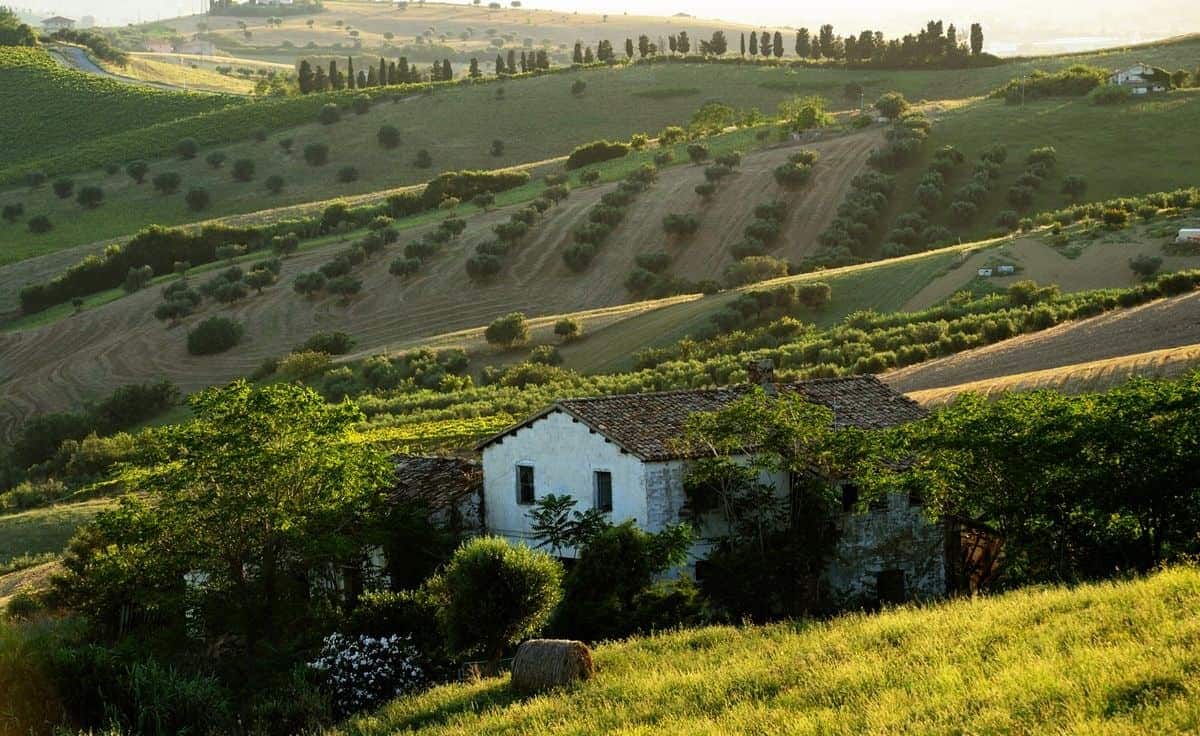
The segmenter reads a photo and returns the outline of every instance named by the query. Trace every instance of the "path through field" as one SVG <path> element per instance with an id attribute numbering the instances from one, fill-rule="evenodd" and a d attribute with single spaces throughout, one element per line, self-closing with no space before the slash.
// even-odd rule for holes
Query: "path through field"
<path id="1" fill-rule="evenodd" d="M 881 376 L 888 384 L 905 393 L 941 388 L 1017 374 L 1050 369 L 1200 343 L 1200 293 L 1193 293 L 1058 326 L 1042 332 L 1021 336 L 978 349 L 897 370 Z"/>
<path id="2" fill-rule="evenodd" d="M 344 307 L 335 297 L 302 298 L 290 288 L 297 273 L 312 270 L 331 258 L 341 244 L 303 253 L 286 261 L 278 285 L 226 308 L 210 303 L 179 326 L 170 329 L 151 316 L 161 298 L 158 288 L 144 290 L 47 326 L 0 335 L 0 438 L 7 439 L 24 418 L 40 413 L 67 410 L 104 396 L 120 385 L 166 377 L 187 392 L 249 374 L 266 358 L 283 354 L 318 331 L 342 330 L 354 335 L 359 352 L 379 352 L 413 343 L 415 339 L 480 326 L 505 313 L 519 310 L 533 317 L 619 305 L 631 300 L 622 285 L 638 254 L 666 249 L 677 256 L 671 272 L 689 279 L 718 278 L 732 259 L 728 253 L 760 202 L 784 198 L 793 205 L 777 255 L 795 260 L 816 248 L 816 239 L 878 139 L 878 132 L 872 131 L 809 145 L 821 155 L 812 184 L 796 192 L 782 191 L 770 174 L 796 147 L 783 147 L 751 154 L 707 206 L 691 190 L 704 179 L 702 166 L 673 166 L 626 211 L 626 218 L 586 274 L 572 274 L 564 265 L 560 254 L 572 243 L 571 233 L 611 185 L 577 191 L 538 222 L 524 244 L 508 258 L 504 271 L 492 284 L 477 287 L 466 279 L 464 265 L 475 244 L 489 237 L 492 226 L 506 219 L 510 212 L 504 209 L 470 218 L 467 232 L 409 281 L 388 275 L 388 262 L 422 230 L 405 231 L 403 242 L 357 269 L 363 292 Z M 244 343 L 222 355 L 198 357 L 186 353 L 186 332 L 198 322 L 218 312 L 246 324 Z M 672 212 L 690 212 L 702 217 L 701 231 L 689 243 L 667 246 L 660 222 Z"/>

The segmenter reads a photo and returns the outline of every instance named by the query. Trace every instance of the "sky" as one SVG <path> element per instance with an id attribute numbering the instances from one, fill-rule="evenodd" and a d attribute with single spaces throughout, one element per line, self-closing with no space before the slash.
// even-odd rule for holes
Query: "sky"
<path id="1" fill-rule="evenodd" d="M 776 27 L 802 26 L 815 27 L 827 22 L 844 32 L 878 28 L 891 36 L 916 29 L 929 19 L 942 18 L 964 28 L 974 21 L 982 21 L 995 53 L 1015 50 L 1018 44 L 1058 42 L 1055 50 L 1076 45 L 1082 48 L 1153 39 L 1200 30 L 1200 3 L 1183 0 L 1144 0 L 1133 6 L 1119 0 L 979 0 L 969 3 L 938 0 L 899 2 L 892 0 L 858 0 L 824 5 L 768 0 L 541 0 L 523 0 L 526 7 L 614 14 L 622 13 L 670 16 L 681 12 L 700 17 Z M 4 3 L 31 8 L 46 15 L 54 13 L 77 17 L 92 14 L 102 26 L 167 18 L 203 10 L 208 0 L 0 0 Z"/>

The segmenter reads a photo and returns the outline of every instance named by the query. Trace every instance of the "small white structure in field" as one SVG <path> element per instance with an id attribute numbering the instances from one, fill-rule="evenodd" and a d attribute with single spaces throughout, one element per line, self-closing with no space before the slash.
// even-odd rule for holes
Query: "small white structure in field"
<path id="1" fill-rule="evenodd" d="M 1015 266 L 1011 265 L 999 265 L 996 270 L 997 274 L 1002 276 L 1007 275 L 1011 275 L 1015 273 Z"/>
<path id="2" fill-rule="evenodd" d="M 518 543 L 536 545 L 528 512 L 547 494 L 574 498 L 577 510 L 599 509 L 615 524 L 630 520 L 652 534 L 681 521 L 690 521 L 697 536 L 683 571 L 703 579 L 705 560 L 728 528 L 719 511 L 693 512 L 683 483 L 695 458 L 677 445 L 688 418 L 697 413 L 718 411 L 748 394 L 760 383 L 769 395 L 798 394 L 833 411 L 835 426 L 878 430 L 921 419 L 926 413 L 919 405 L 870 375 L 777 384 L 769 366 L 753 366 L 750 385 L 560 400 L 540 412 L 481 443 L 484 486 L 484 510 L 488 532 Z M 836 519 L 842 534 L 820 581 L 832 604 L 846 605 L 944 596 L 953 567 L 953 531 L 928 519 L 918 501 L 895 493 L 865 512 L 857 512 L 857 489 L 852 483 L 831 479 L 842 486 L 844 512 Z M 793 484 L 808 481 L 785 471 L 761 477 L 783 499 L 791 499 Z M 577 558 L 577 549 L 559 550 L 565 558 Z"/>
<path id="3" fill-rule="evenodd" d="M 1200 244 L 1200 228 L 1185 228 L 1179 230 L 1175 243 L 1180 244 L 1189 243 L 1196 244 Z"/>
<path id="4" fill-rule="evenodd" d="M 216 52 L 216 47 L 211 41 L 197 40 L 192 40 L 180 44 L 177 50 L 181 54 L 205 56 L 213 56 Z"/>
<path id="5" fill-rule="evenodd" d="M 1130 67 L 1113 72 L 1109 78 L 1109 83 L 1115 85 L 1129 88 L 1132 95 L 1144 95 L 1154 92 L 1166 91 L 1168 84 L 1154 68 L 1144 63 L 1137 63 Z"/>
<path id="6" fill-rule="evenodd" d="M 978 268 L 977 275 L 980 277 L 991 277 L 993 274 L 993 268 L 989 267 Z"/>

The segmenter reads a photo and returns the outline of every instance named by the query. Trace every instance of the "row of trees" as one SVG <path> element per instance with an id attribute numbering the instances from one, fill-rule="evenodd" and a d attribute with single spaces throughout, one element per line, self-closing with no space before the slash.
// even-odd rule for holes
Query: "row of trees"
<path id="1" fill-rule="evenodd" d="M 331 60 L 327 66 L 304 59 L 299 64 L 297 78 L 299 93 L 305 94 L 422 83 L 451 81 L 455 80 L 455 72 L 449 59 L 434 61 L 428 70 L 424 71 L 403 56 L 396 60 L 389 61 L 381 56 L 378 62 L 356 72 L 353 57 L 348 57 L 344 72 L 339 67 L 336 60 Z M 518 58 L 515 50 L 509 50 L 507 57 L 497 54 L 494 70 L 498 77 L 549 69 L 551 64 L 545 51 L 529 52 L 521 51 Z M 481 78 L 483 74 L 479 60 L 473 56 L 469 61 L 467 76 L 473 79 Z M 611 55 L 611 45 L 606 48 L 602 42 L 598 53 Z"/>

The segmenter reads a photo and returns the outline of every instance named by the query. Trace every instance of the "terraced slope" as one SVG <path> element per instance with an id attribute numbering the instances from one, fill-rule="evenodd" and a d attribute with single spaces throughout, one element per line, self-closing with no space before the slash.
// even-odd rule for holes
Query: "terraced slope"
<path id="1" fill-rule="evenodd" d="M 466 280 L 464 264 L 473 246 L 510 213 L 501 210 L 471 218 L 467 232 L 412 280 L 401 281 L 387 273 L 387 263 L 401 247 L 360 267 L 362 294 L 343 307 L 337 298 L 304 299 L 290 289 L 296 274 L 320 266 L 342 243 L 305 253 L 286 260 L 279 285 L 225 309 L 211 305 L 179 327 L 168 329 L 151 316 L 160 292 L 154 287 L 41 328 L 0 335 L 0 354 L 5 356 L 4 374 L 0 378 L 0 435 L 6 435 L 24 416 L 67 408 L 104 394 L 121 384 L 166 376 L 187 392 L 249 373 L 267 357 L 281 355 L 317 331 L 337 329 L 353 334 L 364 352 L 399 347 L 417 339 L 483 325 L 515 309 L 536 316 L 612 306 L 631 301 L 623 285 L 638 253 L 666 249 L 677 256 L 671 272 L 691 280 L 718 277 L 732 260 L 727 247 L 738 240 L 757 203 L 782 197 L 793 203 L 778 255 L 796 260 L 816 247 L 816 238 L 877 140 L 877 132 L 870 131 L 813 145 L 821 154 L 812 185 L 793 194 L 780 189 L 769 173 L 795 148 L 783 147 L 749 155 L 707 208 L 691 190 L 704 179 L 702 166 L 671 167 L 628 209 L 626 218 L 586 274 L 572 274 L 563 263 L 561 253 L 572 241 L 571 233 L 610 186 L 577 191 L 542 219 L 493 284 L 477 287 Z M 195 357 L 185 351 L 185 332 L 197 322 L 217 312 L 247 324 L 245 344 L 219 356 Z M 666 246 L 661 224 L 666 213 L 691 211 L 701 216 L 701 233 L 684 244 Z M 405 232 L 405 242 L 421 233 L 416 230 Z"/>

